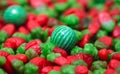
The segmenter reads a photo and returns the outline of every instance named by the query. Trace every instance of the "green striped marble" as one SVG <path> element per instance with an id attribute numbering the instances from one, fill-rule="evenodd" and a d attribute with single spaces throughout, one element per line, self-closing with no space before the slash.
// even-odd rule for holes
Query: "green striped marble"
<path id="1" fill-rule="evenodd" d="M 56 28 L 53 32 L 51 36 L 50 41 L 57 46 L 66 50 L 69 50 L 73 48 L 75 44 L 77 39 L 76 38 L 76 34 L 75 33 L 70 27 L 66 26 L 60 26 Z"/>

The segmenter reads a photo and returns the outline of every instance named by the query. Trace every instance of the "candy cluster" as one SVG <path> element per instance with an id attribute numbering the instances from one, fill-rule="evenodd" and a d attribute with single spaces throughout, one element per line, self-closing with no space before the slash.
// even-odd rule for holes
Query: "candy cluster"
<path id="1" fill-rule="evenodd" d="M 0 0 L 0 74 L 120 74 L 120 0 Z"/>

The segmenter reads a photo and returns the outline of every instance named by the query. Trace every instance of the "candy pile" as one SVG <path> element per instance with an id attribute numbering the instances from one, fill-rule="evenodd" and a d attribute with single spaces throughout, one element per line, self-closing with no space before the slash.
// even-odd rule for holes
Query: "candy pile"
<path id="1" fill-rule="evenodd" d="M 0 74 L 120 74 L 120 0 L 0 0 Z"/>

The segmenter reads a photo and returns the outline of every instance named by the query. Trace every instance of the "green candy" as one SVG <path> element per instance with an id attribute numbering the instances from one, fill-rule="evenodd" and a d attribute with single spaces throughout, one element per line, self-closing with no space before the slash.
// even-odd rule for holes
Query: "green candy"
<path id="1" fill-rule="evenodd" d="M 116 44 L 116 43 L 120 42 L 120 39 L 119 38 L 115 38 L 114 40 L 113 38 L 113 42 L 112 46 L 115 46 Z"/>
<path id="2" fill-rule="evenodd" d="M 98 40 L 96 40 L 94 44 L 98 49 L 107 48 L 108 48 L 108 46 Z"/>
<path id="3" fill-rule="evenodd" d="M 14 33 L 12 36 L 15 37 L 20 37 L 26 40 L 27 40 L 27 35 L 24 34 L 19 32 Z"/>
<path id="4" fill-rule="evenodd" d="M 38 70 L 39 68 L 35 65 L 31 63 L 27 63 L 25 66 L 24 74 L 34 74 L 32 73 L 37 74 L 38 74 Z"/>
<path id="5" fill-rule="evenodd" d="M 58 53 L 51 53 L 47 55 L 47 59 L 52 62 L 56 59 L 56 57 L 62 56 Z"/>
<path id="6" fill-rule="evenodd" d="M 4 65 L 6 61 L 6 58 L 4 56 L 0 56 L 0 66 Z"/>
<path id="7" fill-rule="evenodd" d="M 16 73 L 23 73 L 24 71 L 24 63 L 20 60 L 14 60 L 12 63 L 13 68 L 18 72 Z"/>
<path id="8" fill-rule="evenodd" d="M 56 3 L 55 6 L 55 10 L 61 13 L 61 12 L 65 11 L 68 7 L 68 5 L 64 3 Z"/>
<path id="9" fill-rule="evenodd" d="M 115 50 L 116 52 L 120 52 L 120 41 L 116 43 L 115 46 Z"/>
<path id="10" fill-rule="evenodd" d="M 4 70 L 0 68 L 0 74 L 7 74 Z"/>
<path id="11" fill-rule="evenodd" d="M 115 26 L 115 22 L 112 20 L 108 21 L 107 21 L 103 23 L 102 24 L 101 26 L 103 30 L 105 30 L 107 32 L 112 32 Z"/>
<path id="12" fill-rule="evenodd" d="M 85 44 L 83 52 L 86 54 L 90 54 L 95 57 L 97 57 L 98 53 L 98 51 L 94 45 L 90 43 L 86 44 Z"/>
<path id="13" fill-rule="evenodd" d="M 7 33 L 4 31 L 0 31 L 0 43 L 3 43 L 8 37 Z"/>
<path id="14" fill-rule="evenodd" d="M 84 35 L 83 36 L 86 34 L 90 34 L 89 30 L 87 29 L 85 29 L 80 32 Z"/>
<path id="15" fill-rule="evenodd" d="M 99 30 L 97 34 L 96 35 L 97 38 L 99 38 L 107 35 L 107 32 L 103 30 Z"/>
<path id="16" fill-rule="evenodd" d="M 71 51 L 71 55 L 73 55 L 83 52 L 83 49 L 77 46 L 75 46 Z"/>
<path id="17" fill-rule="evenodd" d="M 102 4 L 98 4 L 94 6 L 96 7 L 95 8 L 100 11 L 101 11 L 106 7 Z"/>
<path id="18" fill-rule="evenodd" d="M 40 39 L 43 31 L 42 32 L 42 28 L 39 27 L 34 29 L 31 31 L 31 36 L 33 39 L 38 38 L 36 39 Z"/>
<path id="19" fill-rule="evenodd" d="M 75 74 L 75 70 L 74 72 L 75 66 L 73 65 L 65 65 L 61 67 L 61 73 L 64 74 Z"/>
<path id="20" fill-rule="evenodd" d="M 30 48 L 31 49 L 26 50 L 25 54 L 28 58 L 29 60 L 33 58 L 38 56 L 38 55 L 34 50 Z"/>
<path id="21" fill-rule="evenodd" d="M 15 54 L 12 48 L 3 48 L 0 50 L 7 52 L 11 54 Z"/>
<path id="22" fill-rule="evenodd" d="M 79 66 L 77 65 L 82 66 L 86 66 L 87 67 L 88 66 L 86 62 L 82 60 L 77 60 L 72 63 L 72 64 L 76 66 Z"/>
<path id="23" fill-rule="evenodd" d="M 57 15 L 58 15 L 56 11 L 52 9 L 48 9 L 48 10 L 41 12 L 41 14 L 46 14 L 50 17 L 53 18 L 57 17 Z"/>
<path id="24" fill-rule="evenodd" d="M 74 5 L 75 3 L 76 5 L 76 0 L 67 0 L 67 4 L 70 6 Z"/>
<path id="25" fill-rule="evenodd" d="M 17 49 L 16 52 L 18 54 L 24 54 L 25 52 L 25 47 L 26 43 L 21 44 Z"/>
<path id="26" fill-rule="evenodd" d="M 79 22 L 79 19 L 76 15 L 72 14 L 71 15 L 65 16 L 64 19 L 64 23 L 73 28 L 75 28 L 75 26 L 77 26 Z"/>
<path id="27" fill-rule="evenodd" d="M 60 72 L 53 70 L 48 73 L 50 74 L 62 74 Z"/>
<path id="28" fill-rule="evenodd" d="M 106 69 L 107 67 L 107 62 L 105 61 L 96 61 L 92 63 L 92 70 L 93 70 Z"/>
<path id="29" fill-rule="evenodd" d="M 27 0 L 14 0 L 14 1 L 19 3 L 19 4 L 23 6 L 27 4 Z"/>
<path id="30" fill-rule="evenodd" d="M 55 47 L 52 43 L 48 42 L 44 43 L 42 43 L 40 44 L 42 55 L 42 56 L 47 57 L 48 54 L 52 52 L 53 48 Z"/>
<path id="31" fill-rule="evenodd" d="M 78 41 L 82 39 L 83 37 L 83 36 L 82 32 L 75 30 L 74 30 L 76 34 L 77 40 Z"/>
<path id="32" fill-rule="evenodd" d="M 34 29 L 31 31 L 31 37 L 34 39 L 41 39 L 44 43 L 47 39 L 48 35 L 48 30 L 43 31 L 42 28 L 39 27 Z"/>
<path id="33" fill-rule="evenodd" d="M 70 28 L 66 26 L 60 26 L 56 28 L 53 32 L 50 39 L 51 43 L 52 43 L 59 47 L 64 49 L 69 50 L 73 48 L 77 41 L 77 38 L 75 32 Z"/>
<path id="34" fill-rule="evenodd" d="M 98 70 L 94 70 L 93 74 L 105 74 L 105 69 L 100 69 Z"/>
<path id="35" fill-rule="evenodd" d="M 3 17 L 6 23 L 11 23 L 17 25 L 15 26 L 19 26 L 25 23 L 27 15 L 26 11 L 20 6 L 14 5 L 15 6 L 11 6 L 6 9 L 4 13 Z"/>

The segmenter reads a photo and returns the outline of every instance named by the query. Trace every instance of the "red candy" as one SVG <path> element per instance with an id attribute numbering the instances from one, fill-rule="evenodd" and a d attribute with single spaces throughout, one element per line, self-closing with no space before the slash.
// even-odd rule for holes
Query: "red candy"
<path id="1" fill-rule="evenodd" d="M 7 39 L 4 44 L 4 47 L 13 48 L 14 49 L 18 48 L 21 44 L 25 42 L 25 40 L 19 37 L 13 37 L 8 39 Z"/>

